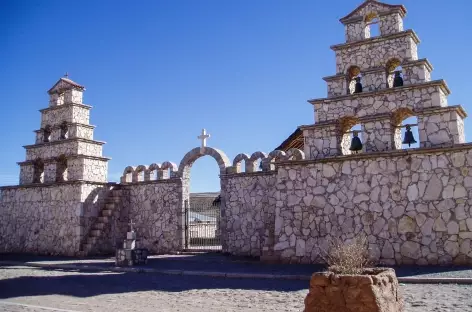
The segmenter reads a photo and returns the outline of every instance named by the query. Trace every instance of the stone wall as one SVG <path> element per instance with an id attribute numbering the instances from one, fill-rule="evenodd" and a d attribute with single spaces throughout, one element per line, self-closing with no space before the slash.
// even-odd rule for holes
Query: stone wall
<path id="1" fill-rule="evenodd" d="M 472 144 L 452 149 L 441 149 L 422 152 L 418 151 L 385 153 L 314 162 L 301 162 L 297 164 L 281 164 L 278 169 L 274 197 L 276 202 L 275 241 L 274 251 L 278 259 L 283 261 L 308 263 L 323 262 L 322 255 L 327 250 L 329 241 L 334 238 L 348 240 L 364 233 L 369 239 L 372 256 L 386 264 L 472 264 L 471 240 L 472 236 L 472 166 Z"/>
<path id="2" fill-rule="evenodd" d="M 228 175 L 223 178 L 222 186 L 225 192 L 226 197 L 226 201 L 222 216 L 225 221 L 225 226 L 222 230 L 222 236 L 225 241 L 226 251 L 232 254 L 254 256 L 261 256 L 263 248 L 272 245 L 273 241 L 273 231 L 275 219 L 275 199 L 273 194 L 275 190 L 274 186 L 276 181 L 275 176 L 275 172 L 261 172 L 257 173 L 245 173 Z"/>
<path id="3" fill-rule="evenodd" d="M 75 154 L 102 157 L 102 147 L 103 143 L 95 141 L 86 140 L 82 139 L 69 139 L 71 140 L 66 140 L 47 143 L 36 145 L 27 146 L 26 155 L 26 160 L 33 160 L 37 158 L 45 159 L 50 158 L 57 157 L 61 155 L 77 155 Z"/>
<path id="4" fill-rule="evenodd" d="M 78 253 L 81 240 L 93 221 L 90 217 L 96 216 L 100 201 L 107 189 L 107 184 L 67 183 L 62 184 L 22 187 L 6 187 L 0 188 L 0 252 L 45 254 L 50 255 L 74 255 Z"/>
<path id="5" fill-rule="evenodd" d="M 181 180 L 176 178 L 170 179 L 126 184 L 122 186 L 122 205 L 120 213 L 122 221 L 125 227 L 130 218 L 136 223 L 135 228 L 139 238 L 143 247 L 147 248 L 153 253 L 159 253 L 174 252 L 182 249 L 184 220 L 183 209 L 181 202 L 182 190 Z M 123 232 L 122 240 L 125 236 Z"/>
<path id="6" fill-rule="evenodd" d="M 446 86 L 442 80 L 424 83 L 413 86 L 408 86 L 392 89 L 386 89 L 375 93 L 371 92 L 366 92 L 353 95 L 324 99 L 311 100 L 310 103 L 314 105 L 315 115 L 315 123 L 337 120 L 341 118 L 355 116 L 359 118 L 384 113 L 392 113 L 399 109 L 407 108 L 413 110 L 419 110 L 427 108 L 436 107 L 447 106 L 447 99 L 443 89 Z"/>
<path id="7" fill-rule="evenodd" d="M 91 106 L 86 105 L 82 104 L 66 104 L 58 106 L 52 107 L 40 110 L 41 114 L 41 129 L 49 125 L 57 125 L 63 123 L 61 122 L 78 123 L 88 125 L 89 123 Z"/>
<path id="8" fill-rule="evenodd" d="M 331 47 L 336 53 L 336 68 L 337 74 L 345 74 L 350 66 L 357 66 L 362 70 L 384 66 L 392 58 L 398 59 L 402 62 L 418 59 L 417 46 L 419 40 L 416 35 L 411 29 L 406 31 L 383 37 L 376 37 L 363 41 L 357 43 L 353 43 L 337 45 Z M 369 44 L 368 48 L 365 47 Z"/>

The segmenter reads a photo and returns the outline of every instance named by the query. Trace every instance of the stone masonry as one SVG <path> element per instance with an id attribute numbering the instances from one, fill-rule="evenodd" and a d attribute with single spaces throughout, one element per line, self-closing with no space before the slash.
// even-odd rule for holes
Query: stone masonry
<path id="1" fill-rule="evenodd" d="M 205 145 L 209 135 L 202 131 L 202 145 L 189 151 L 178 164 L 168 161 L 124 168 L 120 184 L 107 183 L 107 159 L 102 156 L 103 142 L 95 141 L 89 120 L 91 107 L 82 103 L 83 87 L 67 78 L 61 78 L 50 91 L 50 107 L 42 110 L 41 129 L 36 131 L 36 144 L 26 146 L 26 160 L 20 163 L 20 185 L 0 188 L 0 252 L 31 252 L 43 254 L 87 255 L 112 253 L 126 236 L 128 223 L 132 220 L 143 247 L 154 253 L 176 252 L 185 249 L 185 202 L 191 199 L 189 191 L 191 166 L 200 158 L 206 156 L 214 158 L 220 169 L 221 220 L 219 225 L 223 252 L 258 257 L 262 260 L 301 263 L 321 263 L 330 241 L 336 237 L 347 241 L 359 235 L 367 235 L 372 258 L 386 264 L 472 264 L 472 144 L 465 143 L 464 120 L 467 116 L 462 106 L 448 106 L 450 90 L 444 80 L 431 80 L 432 64 L 426 59 L 418 59 L 418 36 L 411 30 L 404 30 L 403 20 L 407 10 L 402 6 L 367 0 L 340 21 L 345 25 L 346 42 L 332 47 L 336 55 L 336 75 L 324 78 L 327 84 L 327 98 L 308 100 L 314 111 L 314 124 L 300 126 L 304 137 L 304 150 L 241 153 L 231 162 L 224 152 Z M 418 145 L 411 148 L 404 144 L 402 130 L 408 126 L 418 128 Z M 364 148 L 356 154 L 349 150 L 355 126 Z M 378 24 L 381 35 L 373 37 L 370 28 Z M 405 125 L 405 119 L 416 116 L 417 124 Z M 356 82 L 362 84 L 362 92 L 355 86 Z"/>

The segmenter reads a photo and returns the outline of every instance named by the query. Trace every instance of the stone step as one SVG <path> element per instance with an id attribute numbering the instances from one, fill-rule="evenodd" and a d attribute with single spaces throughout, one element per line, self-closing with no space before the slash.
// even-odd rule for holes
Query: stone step
<path id="1" fill-rule="evenodd" d="M 95 237 L 97 238 L 98 236 L 99 238 L 102 232 L 102 230 L 94 230 L 96 229 L 90 231 L 90 236 Z"/>
<path id="2" fill-rule="evenodd" d="M 103 209 L 102 212 L 102 216 L 112 216 L 113 212 L 112 210 L 107 209 Z"/>
<path id="3" fill-rule="evenodd" d="M 109 222 L 109 217 L 107 216 L 102 216 L 98 217 L 98 222 L 103 223 L 105 224 Z"/>
<path id="4" fill-rule="evenodd" d="M 118 197 L 122 196 L 122 190 L 118 190 L 114 189 L 113 191 L 112 189 L 112 195 L 116 197 Z"/>
<path id="5" fill-rule="evenodd" d="M 97 223 L 93 224 L 92 229 L 101 230 L 103 230 L 105 226 L 105 223 L 99 222 L 95 222 Z"/>

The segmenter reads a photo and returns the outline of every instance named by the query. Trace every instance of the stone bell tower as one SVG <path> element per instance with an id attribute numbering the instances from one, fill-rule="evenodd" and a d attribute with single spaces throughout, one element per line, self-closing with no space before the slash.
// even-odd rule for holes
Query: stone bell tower
<path id="1" fill-rule="evenodd" d="M 26 150 L 26 160 L 20 163 L 20 185 L 37 184 L 48 184 L 69 181 L 102 182 L 107 182 L 107 165 L 109 158 L 102 157 L 102 146 L 106 143 L 93 140 L 94 126 L 89 124 L 90 111 L 92 107 L 82 103 L 84 87 L 69 79 L 67 75 L 58 81 L 48 92 L 49 96 L 49 107 L 41 110 L 41 124 L 40 129 L 35 131 L 36 139 L 35 144 L 24 146 Z"/>
<path id="2" fill-rule="evenodd" d="M 351 131 L 356 124 L 363 143 L 357 152 L 364 153 L 398 150 L 404 149 L 401 128 L 418 127 L 420 148 L 448 147 L 457 144 L 465 143 L 464 124 L 465 112 L 461 106 L 449 106 L 447 98 L 450 92 L 445 80 L 431 80 L 432 64 L 426 59 L 418 59 L 418 45 L 420 41 L 414 30 L 404 30 L 403 19 L 407 13 L 404 6 L 387 4 L 374 0 L 367 0 L 354 11 L 340 20 L 345 27 L 346 43 L 330 46 L 336 55 L 336 75 L 326 77 L 328 98 L 309 100 L 314 107 L 316 124 L 302 127 L 305 143 L 305 153 L 308 159 L 315 159 L 352 154 L 352 136 L 357 136 L 357 131 Z M 417 125 L 402 125 L 403 120 L 410 117 L 417 117 Z M 379 29 L 377 35 L 371 31 L 375 28 Z"/>

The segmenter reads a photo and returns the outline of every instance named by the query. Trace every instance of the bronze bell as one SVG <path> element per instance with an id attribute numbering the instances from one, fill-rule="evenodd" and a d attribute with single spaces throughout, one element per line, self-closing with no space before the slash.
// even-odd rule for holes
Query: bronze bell
<path id="1" fill-rule="evenodd" d="M 402 143 L 403 144 L 408 144 L 408 145 L 410 148 L 412 143 L 413 144 L 417 143 L 417 142 L 414 137 L 412 132 L 411 131 L 411 127 L 410 125 L 406 125 L 406 130 L 404 139 Z"/>
<path id="2" fill-rule="evenodd" d="M 361 78 L 359 77 L 358 77 L 354 80 L 356 80 L 355 89 L 354 93 L 362 93 L 363 91 L 363 87 L 361 82 Z"/>
<path id="3" fill-rule="evenodd" d="M 393 83 L 393 87 L 400 87 L 404 85 L 403 79 L 400 74 L 401 74 L 401 71 L 395 71 L 395 74 Z"/>
<path id="4" fill-rule="evenodd" d="M 358 132 L 356 131 L 353 132 L 353 137 L 351 142 L 350 151 L 357 153 L 357 152 L 362 150 L 363 146 L 363 145 L 359 137 L 358 136 Z"/>

